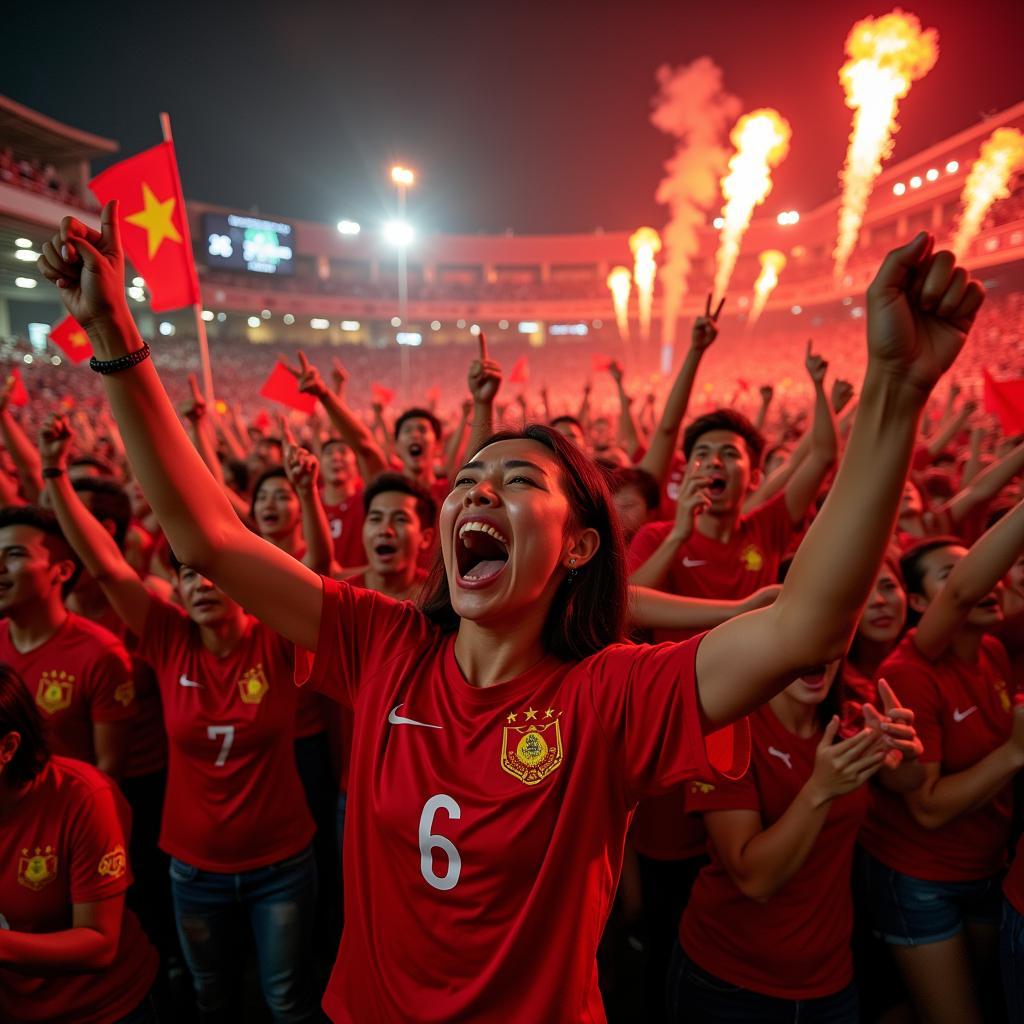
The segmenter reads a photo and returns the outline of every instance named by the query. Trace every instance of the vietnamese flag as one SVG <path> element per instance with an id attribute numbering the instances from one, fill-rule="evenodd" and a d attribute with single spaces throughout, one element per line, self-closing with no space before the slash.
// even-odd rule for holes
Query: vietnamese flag
<path id="1" fill-rule="evenodd" d="M 371 399 L 373 403 L 386 407 L 394 400 L 395 394 L 393 390 L 373 381 L 370 386 L 371 394 Z"/>
<path id="2" fill-rule="evenodd" d="M 15 367 L 9 373 L 7 379 L 7 387 L 9 388 L 8 403 L 10 406 L 21 407 L 28 405 L 29 401 L 29 397 L 26 389 L 19 369 Z"/>
<path id="3" fill-rule="evenodd" d="M 592 356 L 592 367 L 595 372 L 606 371 L 610 369 L 613 360 L 608 356 L 595 353 Z"/>
<path id="4" fill-rule="evenodd" d="M 287 368 L 283 362 L 278 360 L 258 393 L 262 396 L 308 415 L 314 412 L 317 400 L 314 396 L 299 391 L 296 378 Z"/>
<path id="5" fill-rule="evenodd" d="M 983 370 L 984 390 L 984 406 L 986 411 L 996 414 L 1005 435 L 1024 433 L 1024 378 L 1004 381 L 996 381 L 987 370 Z"/>
<path id="6" fill-rule="evenodd" d="M 512 368 L 509 378 L 509 383 L 527 383 L 529 377 L 528 358 L 524 356 L 518 359 Z"/>
<path id="7" fill-rule="evenodd" d="M 49 339 L 60 348 L 71 363 L 77 364 L 91 357 L 93 353 L 91 344 L 85 331 L 74 318 L 69 315 L 49 331 Z"/>
<path id="8" fill-rule="evenodd" d="M 199 304 L 200 292 L 192 255 L 186 212 L 179 179 L 173 143 L 164 142 L 105 170 L 89 183 L 90 189 L 102 204 L 116 198 L 119 202 L 118 222 L 125 251 L 150 292 L 152 311 L 161 312 Z"/>

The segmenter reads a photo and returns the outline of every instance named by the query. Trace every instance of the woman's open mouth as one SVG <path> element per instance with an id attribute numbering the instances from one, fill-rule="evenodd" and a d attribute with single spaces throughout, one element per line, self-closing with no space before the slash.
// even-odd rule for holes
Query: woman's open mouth
<path id="1" fill-rule="evenodd" d="M 455 544 L 455 552 L 458 581 L 461 587 L 473 589 L 488 585 L 498 577 L 508 564 L 509 553 L 507 538 L 491 524 L 482 520 L 468 520 L 463 522 L 459 528 Z"/>

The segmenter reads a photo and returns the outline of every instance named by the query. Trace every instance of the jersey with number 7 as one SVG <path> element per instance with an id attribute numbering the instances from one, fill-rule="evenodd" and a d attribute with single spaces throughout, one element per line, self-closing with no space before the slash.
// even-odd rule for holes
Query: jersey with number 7
<path id="1" fill-rule="evenodd" d="M 298 678 L 355 710 L 344 854 L 346 928 L 323 1006 L 334 1022 L 604 1021 L 594 956 L 619 875 L 626 829 L 637 799 L 713 770 L 708 758 L 732 772 L 745 766 L 748 745 L 745 726 L 724 730 L 705 746 L 696 701 L 694 662 L 698 641 L 655 647 L 617 645 L 574 665 L 549 658 L 517 679 L 489 688 L 475 688 L 464 679 L 453 654 L 454 635 L 444 635 L 412 605 L 325 579 L 324 606 L 315 660 Z"/>
<path id="2" fill-rule="evenodd" d="M 242 638 L 232 652 L 219 658 L 202 645 L 198 627 L 178 607 L 153 598 L 137 653 L 156 668 L 168 737 L 168 780 L 160 839 L 161 849 L 182 861 L 208 871 L 234 873 L 267 866 L 298 853 L 311 842 L 314 829 L 295 764 L 293 741 L 297 692 L 291 681 L 294 665 L 294 646 L 249 616 Z"/>

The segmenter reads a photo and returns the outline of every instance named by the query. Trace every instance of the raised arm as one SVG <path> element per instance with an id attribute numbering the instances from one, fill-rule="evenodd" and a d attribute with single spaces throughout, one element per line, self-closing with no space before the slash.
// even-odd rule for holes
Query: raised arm
<path id="1" fill-rule="evenodd" d="M 640 440 L 632 410 L 632 399 L 626 391 L 623 382 L 623 371 L 621 366 L 616 360 L 611 360 L 608 369 L 615 383 L 620 409 L 617 430 L 617 437 L 620 444 L 631 460 L 635 459 L 637 453 L 640 447 Z"/>
<path id="2" fill-rule="evenodd" d="M 759 390 L 761 402 L 755 417 L 754 424 L 759 431 L 763 431 L 767 418 L 768 411 L 774 396 L 774 389 L 772 385 L 762 385 Z"/>
<path id="3" fill-rule="evenodd" d="M 985 294 L 948 251 L 932 254 L 932 238 L 922 231 L 912 242 L 888 254 L 867 292 L 868 366 L 851 438 L 831 492 L 797 552 L 779 599 L 769 608 L 733 619 L 708 633 L 697 652 L 697 677 L 701 704 L 710 725 L 722 725 L 737 719 L 778 692 L 800 671 L 844 656 L 888 543 L 924 405 L 932 389 L 959 353 Z"/>
<path id="4" fill-rule="evenodd" d="M 473 403 L 472 426 L 466 452 L 474 456 L 494 432 L 493 406 L 502 382 L 502 369 L 499 363 L 490 359 L 484 333 L 478 334 L 479 356 L 470 366 L 468 377 L 468 387 Z"/>
<path id="5" fill-rule="evenodd" d="M 60 475 L 47 477 L 45 481 L 46 493 L 64 535 L 87 571 L 100 585 L 114 610 L 131 632 L 141 635 L 152 597 L 141 579 L 125 558 L 114 538 L 84 504 L 66 474 L 67 451 L 72 435 L 67 420 L 60 416 L 50 416 L 41 428 L 39 446 L 43 468 L 61 471 Z"/>
<path id="6" fill-rule="evenodd" d="M 251 532 L 240 522 L 228 500 L 189 441 L 149 358 L 129 368 L 102 376 L 104 385 L 134 472 L 178 559 L 206 576 L 278 633 L 306 648 L 315 648 L 322 607 L 322 580 L 308 568 Z M 125 301 L 123 254 L 116 222 L 116 201 L 104 206 L 99 232 L 70 217 L 63 219 L 59 232 L 45 245 L 38 264 L 40 272 L 57 286 L 64 305 L 88 333 L 98 360 L 113 360 L 144 348 Z"/>
<path id="7" fill-rule="evenodd" d="M 943 586 L 924 612 L 915 634 L 914 643 L 924 656 L 932 660 L 938 658 L 948 647 L 956 631 L 966 620 L 979 601 L 990 595 L 1024 550 L 1024 501 L 1020 501 L 1011 512 L 1002 518 L 981 537 L 951 571 Z"/>
<path id="8" fill-rule="evenodd" d="M 317 458 L 308 450 L 299 446 L 285 419 L 281 417 L 282 432 L 284 443 L 283 462 L 286 474 L 297 494 L 301 513 L 303 537 L 306 547 L 303 563 L 319 575 L 329 575 L 337 568 L 333 561 L 333 546 L 328 519 L 317 489 L 319 466 Z"/>
<path id="9" fill-rule="evenodd" d="M 986 505 L 996 498 L 1002 489 L 1024 470 L 1024 439 L 1006 454 L 996 460 L 977 474 L 971 483 L 952 498 L 938 512 L 947 511 L 954 525 L 963 522 L 967 515 L 981 506 Z"/>
<path id="10" fill-rule="evenodd" d="M 725 301 L 723 297 L 713 314 L 711 310 L 711 297 L 709 294 L 706 305 L 706 314 L 695 320 L 691 334 L 691 344 L 664 406 L 660 421 L 650 437 L 648 449 L 638 467 L 651 473 L 660 484 L 664 482 L 678 441 L 679 430 L 686 412 L 701 359 L 718 335 L 717 321 Z"/>
<path id="11" fill-rule="evenodd" d="M 796 525 L 802 523 L 819 491 L 824 478 L 835 462 L 838 452 L 838 445 L 833 411 L 824 383 L 828 365 L 826 361 L 812 351 L 812 341 L 807 342 L 806 365 L 815 393 L 814 415 L 811 428 L 808 434 L 809 442 L 807 452 L 785 487 L 785 500 L 792 522 Z"/>
<path id="12" fill-rule="evenodd" d="M 0 434 L 17 470 L 21 490 L 26 500 L 31 504 L 37 503 L 42 489 L 42 479 L 40 473 L 40 460 L 35 447 L 11 413 L 9 406 L 9 395 L 15 378 L 11 376 L 0 391 Z"/>
<path id="13" fill-rule="evenodd" d="M 304 352 L 300 350 L 298 367 L 283 361 L 287 369 L 296 377 L 299 390 L 316 398 L 321 402 L 332 424 L 342 438 L 354 452 L 361 477 L 367 482 L 388 468 L 386 455 L 374 438 L 372 433 L 351 410 L 340 397 L 329 389 L 315 366 L 309 362 Z"/>

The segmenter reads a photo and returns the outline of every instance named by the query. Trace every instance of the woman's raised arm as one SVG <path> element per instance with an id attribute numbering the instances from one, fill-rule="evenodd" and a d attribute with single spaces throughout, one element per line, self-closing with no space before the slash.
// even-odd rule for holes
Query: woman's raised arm
<path id="1" fill-rule="evenodd" d="M 104 385 L 134 472 L 178 560 L 206 576 L 273 629 L 305 648 L 315 648 L 322 605 L 321 580 L 316 574 L 246 529 L 184 432 L 150 359 L 125 370 L 104 375 Z M 66 216 L 53 240 L 44 245 L 38 268 L 57 288 L 66 308 L 88 333 L 97 360 L 111 360 L 141 350 L 144 344 L 131 317 L 124 294 L 124 264 L 114 201 L 103 208 L 99 232 L 74 219 Z"/>

